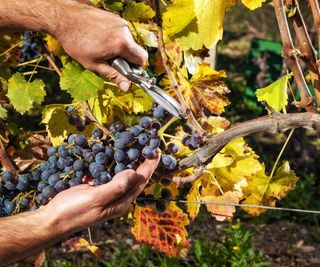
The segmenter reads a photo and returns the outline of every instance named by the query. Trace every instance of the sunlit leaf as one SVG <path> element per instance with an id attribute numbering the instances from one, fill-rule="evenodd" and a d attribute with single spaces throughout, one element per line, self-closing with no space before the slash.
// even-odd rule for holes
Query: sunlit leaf
<path id="1" fill-rule="evenodd" d="M 8 91 L 7 95 L 10 100 L 10 102 L 17 111 L 21 113 L 24 113 L 28 111 L 33 108 L 34 104 L 41 104 L 43 101 L 46 94 L 45 89 L 44 90 L 45 85 L 43 81 L 39 79 L 29 82 L 24 78 L 23 74 L 16 72 L 9 80 L 8 87 Z"/>
<path id="2" fill-rule="evenodd" d="M 155 13 L 151 7 L 142 2 L 137 3 L 133 2 L 126 7 L 124 12 L 123 14 L 123 18 L 127 20 L 136 22 L 141 21 L 139 22 L 147 21 L 151 19 L 155 16 Z"/>
<path id="3" fill-rule="evenodd" d="M 190 220 L 194 220 L 195 218 L 198 214 L 200 210 L 200 205 L 202 204 L 195 203 L 201 201 L 200 189 L 201 183 L 201 179 L 197 179 L 193 184 L 186 197 L 187 201 L 191 203 L 186 203 L 187 212 L 188 212 Z"/>
<path id="4" fill-rule="evenodd" d="M 263 2 L 267 1 L 265 0 L 242 0 L 242 3 L 247 7 L 252 10 L 253 10 L 262 6 Z"/>
<path id="5" fill-rule="evenodd" d="M 47 43 L 47 47 L 48 51 L 52 52 L 54 54 L 59 57 L 65 54 L 65 52 L 61 45 L 60 45 L 59 41 L 52 36 L 48 34 L 47 34 L 45 38 L 44 39 Z"/>
<path id="6" fill-rule="evenodd" d="M 76 237 L 67 241 L 67 243 L 71 248 L 74 251 L 79 249 L 82 248 L 88 249 L 92 254 L 96 256 L 96 258 L 100 259 L 103 253 L 103 251 L 98 247 L 89 243 L 87 240 L 82 237 Z"/>
<path id="7" fill-rule="evenodd" d="M 156 27 L 152 24 L 134 22 L 131 24 L 129 24 L 129 26 L 133 35 L 139 44 L 148 46 L 149 47 L 158 47 L 158 43 L 156 31 Z"/>
<path id="8" fill-rule="evenodd" d="M 286 161 L 277 169 L 276 174 L 272 177 L 268 176 L 265 172 L 264 168 L 255 175 L 252 175 L 248 180 L 248 187 L 244 189 L 244 194 L 248 197 L 242 202 L 245 204 L 260 205 L 271 206 L 271 207 L 275 206 L 277 200 L 284 198 L 288 193 L 294 189 L 298 178 L 295 174 L 290 168 L 289 163 Z M 255 217 L 267 211 L 265 209 L 253 208 L 242 208 Z"/>
<path id="9" fill-rule="evenodd" d="M 197 50 L 205 46 L 209 48 L 215 44 L 222 38 L 223 28 L 223 22 L 226 9 L 233 5 L 237 1 L 235 0 L 173 0 L 171 4 L 166 7 L 166 10 L 163 15 L 163 21 L 164 33 L 166 37 L 180 45 L 186 50 L 190 48 Z"/>
<path id="10" fill-rule="evenodd" d="M 264 88 L 259 89 L 256 91 L 256 95 L 259 101 L 266 101 L 268 105 L 274 109 L 275 110 L 279 112 L 281 111 L 285 113 L 286 111 L 286 107 L 288 103 L 288 96 L 287 92 L 288 84 L 289 79 L 292 77 L 292 74 L 287 74 L 268 86 Z M 272 111 L 268 110 L 269 114 Z"/>
<path id="11" fill-rule="evenodd" d="M 132 232 L 138 242 L 143 242 L 158 249 L 159 251 L 173 256 L 177 256 L 181 255 L 183 251 L 189 247 L 187 236 L 188 235 L 185 226 L 189 224 L 188 216 L 179 208 L 175 204 L 171 203 L 167 205 L 167 210 L 163 213 L 154 212 L 151 208 L 147 207 L 143 208 L 136 206 L 134 213 L 134 225 L 132 229 Z"/>
<path id="12" fill-rule="evenodd" d="M 88 100 L 89 98 L 97 96 L 99 90 L 103 89 L 104 85 L 104 80 L 92 72 L 88 70 L 84 70 L 78 63 L 74 62 L 69 62 L 71 63 L 66 64 L 62 72 L 60 81 L 60 85 L 63 90 L 67 90 L 71 95 L 74 98 L 78 100 Z"/>

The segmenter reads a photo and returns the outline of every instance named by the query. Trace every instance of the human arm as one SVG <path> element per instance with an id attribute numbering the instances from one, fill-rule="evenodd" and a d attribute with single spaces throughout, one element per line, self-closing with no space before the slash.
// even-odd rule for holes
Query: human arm
<path id="1" fill-rule="evenodd" d="M 123 215 L 127 210 L 132 201 L 141 193 L 159 162 L 159 157 L 151 160 L 146 160 L 136 171 L 130 170 L 126 170 L 114 176 L 111 182 L 104 185 L 94 187 L 89 185 L 80 185 L 69 189 L 58 194 L 46 205 L 33 212 L 27 212 L 17 215 L 0 219 L 0 264 L 1 266 L 36 253 L 69 236 L 74 233 L 105 221 L 109 219 Z"/>
<path id="2" fill-rule="evenodd" d="M 43 31 L 49 33 L 58 39 L 66 52 L 85 67 L 94 71 L 107 78 L 112 80 L 116 83 L 125 91 L 129 90 L 130 82 L 107 63 L 107 60 L 120 56 L 135 64 L 142 65 L 146 63 L 148 56 L 146 51 L 136 44 L 131 34 L 126 21 L 113 13 L 101 10 L 95 7 L 70 0 L 0 0 L 0 32 L 11 32 L 27 30 L 38 31 Z"/>

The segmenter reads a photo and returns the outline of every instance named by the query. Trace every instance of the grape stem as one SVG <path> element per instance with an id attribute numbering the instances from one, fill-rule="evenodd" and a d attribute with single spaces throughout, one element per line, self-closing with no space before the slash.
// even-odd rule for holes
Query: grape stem
<path id="1" fill-rule="evenodd" d="M 196 180 L 202 176 L 206 168 L 206 166 L 201 166 L 197 168 L 195 172 L 188 176 L 182 177 L 178 176 L 174 176 L 172 180 L 176 183 L 177 187 L 177 188 L 184 184 L 189 183 L 190 183 Z"/>

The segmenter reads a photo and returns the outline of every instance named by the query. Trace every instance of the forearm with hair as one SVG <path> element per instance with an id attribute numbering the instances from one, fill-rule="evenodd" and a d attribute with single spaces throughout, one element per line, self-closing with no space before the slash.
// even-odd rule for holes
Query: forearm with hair
<path id="1" fill-rule="evenodd" d="M 5 266 L 13 261 L 17 261 L 26 257 L 34 254 L 52 245 L 65 237 L 70 233 L 66 232 L 58 227 L 58 224 L 52 222 L 47 214 L 40 209 L 34 212 L 27 212 L 17 215 L 0 219 L 0 266 Z"/>

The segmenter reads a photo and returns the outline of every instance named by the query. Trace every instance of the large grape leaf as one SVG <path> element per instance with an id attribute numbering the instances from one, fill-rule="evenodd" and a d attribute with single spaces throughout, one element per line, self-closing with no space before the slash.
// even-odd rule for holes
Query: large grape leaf
<path id="1" fill-rule="evenodd" d="M 123 14 L 123 18 L 130 21 L 137 22 L 145 22 L 151 19 L 155 16 L 155 13 L 151 7 L 142 2 L 138 3 L 132 2 L 126 7 L 124 12 Z"/>
<path id="2" fill-rule="evenodd" d="M 188 212 L 190 220 L 194 220 L 198 214 L 200 210 L 200 203 L 196 203 L 201 201 L 200 189 L 202 180 L 199 177 L 193 184 L 186 197 L 187 201 L 191 203 L 186 203 L 187 212 Z"/>
<path id="3" fill-rule="evenodd" d="M 67 105 L 57 104 L 49 105 L 43 110 L 42 119 L 42 123 L 45 124 L 50 140 L 54 146 L 57 146 L 64 142 L 67 136 L 72 133 L 78 133 L 76 127 L 70 124 L 68 120 L 68 114 L 66 113 L 66 109 Z M 90 137 L 92 131 L 95 127 L 92 125 L 86 125 L 85 130 L 80 134 Z M 78 114 L 81 115 L 83 114 Z"/>
<path id="4" fill-rule="evenodd" d="M 262 6 L 262 3 L 266 1 L 267 0 L 242 0 L 242 3 L 247 7 L 252 10 L 253 10 Z"/>
<path id="5" fill-rule="evenodd" d="M 244 189 L 244 193 L 247 197 L 245 199 L 242 203 L 247 204 L 260 205 L 271 206 L 275 206 L 277 200 L 284 198 L 287 194 L 295 188 L 295 185 L 298 180 L 298 178 L 295 174 L 290 168 L 289 164 L 286 160 L 277 170 L 276 174 L 272 177 L 266 175 L 264 167 L 262 170 L 248 178 L 247 179 L 248 183 L 248 187 Z M 250 214 L 256 216 L 260 215 L 266 211 L 265 209 L 253 208 L 242 208 Z"/>
<path id="6" fill-rule="evenodd" d="M 134 216 L 134 225 L 132 229 L 132 232 L 138 242 L 143 242 L 154 247 L 160 251 L 169 255 L 176 256 L 182 255 L 189 246 L 188 240 L 186 239 L 188 234 L 185 226 L 189 224 L 188 216 L 179 208 L 171 202 L 167 205 L 167 210 L 163 213 L 159 213 L 154 211 L 149 207 L 142 208 L 137 206 L 135 207 Z"/>
<path id="7" fill-rule="evenodd" d="M 259 89 L 256 91 L 256 95 L 259 101 L 266 101 L 270 107 L 271 106 L 274 109 L 279 112 L 281 111 L 285 113 L 286 111 L 286 107 L 288 103 L 288 96 L 287 92 L 289 79 L 292 77 L 292 73 L 285 75 L 279 79 L 268 86 L 264 88 Z M 269 114 L 272 111 L 268 110 Z"/>
<path id="8" fill-rule="evenodd" d="M 43 101 L 46 94 L 45 89 L 44 90 L 45 85 L 43 81 L 39 79 L 37 79 L 32 82 L 26 81 L 22 73 L 16 73 L 9 79 L 8 86 L 8 91 L 7 95 L 11 103 L 16 110 L 21 113 L 24 113 L 28 111 L 36 104 L 41 104 Z"/>
<path id="9" fill-rule="evenodd" d="M 229 90 L 226 86 L 223 80 L 226 76 L 225 71 L 216 71 L 210 68 L 211 67 L 207 64 L 204 63 L 199 65 L 197 70 L 190 80 L 188 80 L 184 77 L 178 73 L 179 78 L 181 84 L 180 89 L 187 103 L 197 117 L 202 117 L 204 109 L 208 109 L 211 113 L 220 114 L 225 111 L 225 107 L 230 103 L 225 94 L 229 92 Z"/>
<path id="10" fill-rule="evenodd" d="M 78 63 L 74 62 L 69 62 L 71 63 L 66 64 L 62 72 L 60 81 L 60 85 L 63 90 L 67 90 L 71 95 L 74 99 L 81 100 L 87 100 L 98 95 L 99 90 L 103 89 L 104 85 L 104 80 L 89 70 L 84 70 Z"/>
<path id="11" fill-rule="evenodd" d="M 218 42 L 222 38 L 223 28 L 223 21 L 226 9 L 233 5 L 237 1 L 235 0 L 173 0 L 171 4 L 166 7 L 166 11 L 163 14 L 163 23 L 164 35 L 170 40 L 182 46 L 186 51 L 190 48 L 196 50 L 200 49 L 204 46 L 209 48 Z"/>

